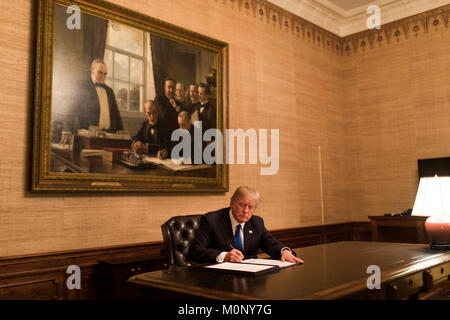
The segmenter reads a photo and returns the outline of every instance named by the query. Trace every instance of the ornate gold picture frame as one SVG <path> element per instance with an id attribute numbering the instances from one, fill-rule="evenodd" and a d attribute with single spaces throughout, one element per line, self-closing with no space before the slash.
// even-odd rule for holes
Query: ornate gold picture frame
<path id="1" fill-rule="evenodd" d="M 207 148 L 210 152 L 215 139 L 201 139 L 206 128 L 215 128 L 223 134 L 227 127 L 228 93 L 228 44 L 107 2 L 90 0 L 41 0 L 38 6 L 35 64 L 36 68 L 35 81 L 32 175 L 31 188 L 32 192 L 166 192 L 170 193 L 223 192 L 228 191 L 228 165 L 204 160 L 201 156 Z M 174 133 L 178 128 L 198 136 L 195 148 L 200 148 L 200 159 L 187 152 L 174 156 L 179 137 L 174 139 Z M 224 150 L 214 150 L 213 152 L 221 154 Z"/>

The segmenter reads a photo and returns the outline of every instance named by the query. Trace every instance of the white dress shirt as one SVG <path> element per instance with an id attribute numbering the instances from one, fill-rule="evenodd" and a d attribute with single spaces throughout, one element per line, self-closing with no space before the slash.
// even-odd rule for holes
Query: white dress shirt
<path id="1" fill-rule="evenodd" d="M 106 89 L 98 86 L 95 86 L 99 100 L 100 112 L 99 120 L 99 124 L 98 125 L 100 129 L 109 129 L 110 127 L 110 116 L 108 100 Z"/>

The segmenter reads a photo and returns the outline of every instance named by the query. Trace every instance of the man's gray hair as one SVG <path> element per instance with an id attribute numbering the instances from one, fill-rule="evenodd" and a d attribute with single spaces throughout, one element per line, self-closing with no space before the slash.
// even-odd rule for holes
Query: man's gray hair
<path id="1" fill-rule="evenodd" d="M 94 59 L 91 64 L 91 68 L 93 68 L 95 65 L 100 64 L 106 65 L 106 62 L 105 64 L 104 60 L 97 58 L 98 59 Z"/>
<path id="2" fill-rule="evenodd" d="M 156 109 L 159 114 L 159 112 L 158 107 L 154 100 L 149 99 L 145 101 L 144 104 L 144 112 L 146 112 L 145 110 L 145 106 L 148 102 L 149 106 L 149 107 L 154 106 L 155 106 Z"/>
<path id="3" fill-rule="evenodd" d="M 231 202 L 233 202 L 238 200 L 243 197 L 241 196 L 247 195 L 251 197 L 252 198 L 256 199 L 256 208 L 260 201 L 260 197 L 259 193 L 256 189 L 248 187 L 249 186 L 241 186 L 237 188 L 231 198 Z"/>

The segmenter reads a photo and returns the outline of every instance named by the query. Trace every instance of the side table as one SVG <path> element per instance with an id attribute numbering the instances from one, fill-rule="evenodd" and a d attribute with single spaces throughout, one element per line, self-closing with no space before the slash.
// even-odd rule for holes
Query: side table
<path id="1" fill-rule="evenodd" d="M 428 239 L 424 225 L 425 221 L 428 217 L 424 216 L 369 216 L 371 223 L 372 241 L 387 242 L 421 243 L 424 244 L 428 243 Z"/>

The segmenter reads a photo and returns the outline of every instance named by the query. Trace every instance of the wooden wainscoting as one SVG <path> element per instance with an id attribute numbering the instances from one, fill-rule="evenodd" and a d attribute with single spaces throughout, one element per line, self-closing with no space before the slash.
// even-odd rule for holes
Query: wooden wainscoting
<path id="1" fill-rule="evenodd" d="M 272 234 L 280 241 L 284 244 L 290 247 L 295 248 L 315 245 L 325 243 L 341 241 L 371 241 L 371 236 L 370 223 L 366 222 L 348 222 L 350 223 L 330 224 L 332 225 L 316 226 L 277 230 L 272 231 Z"/>
<path id="2" fill-rule="evenodd" d="M 137 273 L 163 269 L 167 267 L 165 254 L 162 241 L 141 244 L 62 252 L 15 257 L 0 258 L 0 299 L 62 299 L 67 300 L 112 298 L 116 299 L 125 298 L 132 298 L 132 296 L 121 296 L 120 292 L 126 292 L 121 286 L 125 284 L 124 277 L 130 277 Z M 276 230 L 272 231 L 273 235 L 282 242 L 291 247 L 302 247 L 337 241 L 371 241 L 371 235 L 370 222 L 350 222 L 330 225 Z M 71 265 L 76 265 L 80 267 L 81 273 L 81 289 L 68 289 L 66 283 L 69 276 L 66 269 Z"/>
<path id="3" fill-rule="evenodd" d="M 101 261 L 111 259 L 121 259 L 128 260 L 138 257 L 145 257 L 154 266 L 153 270 L 165 268 L 166 259 L 161 252 L 163 246 L 162 242 L 153 242 L 151 243 L 82 250 L 16 257 L 0 258 L 0 299 L 90 299 L 109 298 L 111 279 L 107 277 L 107 271 Z M 66 283 L 71 274 L 67 274 L 67 268 L 71 265 L 76 265 L 80 267 L 81 275 L 81 289 L 68 289 Z"/>

